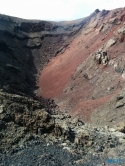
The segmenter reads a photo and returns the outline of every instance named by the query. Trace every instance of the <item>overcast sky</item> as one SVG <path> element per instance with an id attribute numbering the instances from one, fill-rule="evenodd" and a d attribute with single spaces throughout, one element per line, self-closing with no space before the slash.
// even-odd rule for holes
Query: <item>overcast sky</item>
<path id="1" fill-rule="evenodd" d="M 50 20 L 58 21 L 63 20 L 71 20 L 81 18 L 87 16 L 92 13 L 95 9 L 100 9 L 100 10 L 104 9 L 108 9 L 109 10 L 121 7 L 125 7 L 125 0 L 0 0 L 0 13 L 3 14 L 14 16 L 22 18 L 31 19 Z"/>

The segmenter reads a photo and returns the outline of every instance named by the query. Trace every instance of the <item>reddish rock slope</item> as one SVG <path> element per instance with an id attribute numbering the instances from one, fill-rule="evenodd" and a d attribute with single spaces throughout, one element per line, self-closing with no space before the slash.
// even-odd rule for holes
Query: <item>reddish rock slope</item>
<path id="1" fill-rule="evenodd" d="M 110 11 L 105 10 L 101 11 L 96 10 L 91 16 L 85 18 L 87 21 L 72 38 L 72 42 L 56 57 L 52 58 L 48 64 L 44 68 L 41 72 L 39 80 L 39 85 L 40 89 L 39 93 L 46 98 L 54 99 L 59 106 L 62 111 L 70 112 L 81 117 L 83 119 L 87 121 L 91 119 L 92 112 L 103 108 L 108 101 L 114 96 L 116 96 L 119 92 L 124 86 L 125 76 L 124 71 L 125 57 L 125 44 L 124 40 L 125 36 L 125 8 L 121 8 Z M 71 23 L 75 25 L 81 23 L 84 19 L 83 20 L 73 21 Z M 62 24 L 70 25 L 69 21 Z"/>

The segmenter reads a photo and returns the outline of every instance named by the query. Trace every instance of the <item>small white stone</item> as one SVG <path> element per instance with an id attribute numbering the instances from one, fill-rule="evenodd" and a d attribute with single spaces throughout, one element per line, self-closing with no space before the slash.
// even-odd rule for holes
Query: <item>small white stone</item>
<path id="1" fill-rule="evenodd" d="M 60 144 L 63 146 L 64 146 L 68 145 L 65 143 Z"/>
<path id="2" fill-rule="evenodd" d="M 123 72 L 122 77 L 125 81 L 125 72 Z"/>
<path id="3" fill-rule="evenodd" d="M 63 149 L 65 149 L 69 151 L 72 150 L 68 147 L 64 147 Z"/>
<path id="4" fill-rule="evenodd" d="M 115 132 L 116 130 L 117 129 L 111 128 L 109 128 L 109 132 Z"/>
<path id="5" fill-rule="evenodd" d="M 117 137 L 120 138 L 125 139 L 125 134 L 117 131 L 112 133 L 113 134 Z"/>
<path id="6" fill-rule="evenodd" d="M 125 139 L 121 138 L 119 138 L 119 143 L 125 143 Z"/>

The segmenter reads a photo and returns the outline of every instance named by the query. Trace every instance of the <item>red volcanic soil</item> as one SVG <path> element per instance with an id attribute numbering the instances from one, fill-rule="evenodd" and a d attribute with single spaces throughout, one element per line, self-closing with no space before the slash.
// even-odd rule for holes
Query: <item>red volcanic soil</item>
<path id="1" fill-rule="evenodd" d="M 73 78 L 77 68 L 80 64 L 84 62 L 94 53 L 100 48 L 104 46 L 108 41 L 110 39 L 114 37 L 114 33 L 118 28 L 123 26 L 124 21 L 123 17 L 125 13 L 125 9 L 119 9 L 110 11 L 107 15 L 103 16 L 97 15 L 94 19 L 92 18 L 86 27 L 83 27 L 79 32 L 74 38 L 74 39 L 65 51 L 65 52 L 52 59 L 44 68 L 41 72 L 40 78 L 39 79 L 40 95 L 46 98 L 55 99 L 60 108 L 65 111 L 67 110 L 71 112 L 72 114 L 80 116 L 83 120 L 90 120 L 91 113 L 97 108 L 102 106 L 114 95 L 116 95 L 119 90 L 118 85 L 119 79 L 122 85 L 124 82 L 120 74 L 115 72 L 113 66 L 107 66 L 105 67 L 101 65 L 96 64 L 96 62 L 90 62 L 90 67 L 89 69 L 85 67 L 86 63 L 84 64 L 83 69 L 86 69 L 81 72 L 85 73 L 87 72 L 90 76 L 92 72 L 93 74 L 92 81 L 90 78 L 88 81 L 82 78 L 84 77 L 78 77 L 74 79 Z M 124 48 L 124 43 L 125 42 L 121 43 L 117 40 L 116 44 L 106 50 L 111 59 L 113 58 L 117 61 L 119 57 L 125 53 Z M 107 22 L 114 17 L 119 18 L 120 24 L 111 23 Z M 108 91 L 106 89 L 112 85 L 114 89 L 113 91 Z M 98 76 L 97 82 L 93 83 L 91 82 Z M 96 98 L 93 100 L 91 99 L 94 92 Z M 95 21 L 97 24 L 96 28 L 94 25 Z M 102 25 L 104 30 L 100 30 Z M 106 73 L 110 73 L 107 77 Z M 67 88 L 71 89 L 66 91 Z M 106 27 L 107 24 L 110 27 Z M 98 69 L 96 72 L 96 68 Z M 73 88 L 75 90 L 71 90 Z"/>
<path id="2" fill-rule="evenodd" d="M 73 114 L 78 116 L 85 121 L 89 121 L 92 119 L 90 118 L 93 111 L 95 109 L 99 107 L 101 107 L 113 96 L 118 93 L 120 89 L 117 89 L 114 94 L 108 95 L 107 96 L 94 100 L 86 100 L 79 102 L 76 108 L 74 108 L 76 109 L 72 111 L 72 115 Z"/>
<path id="3" fill-rule="evenodd" d="M 92 42 L 95 41 L 95 38 L 100 38 L 100 36 L 99 35 L 94 37 L 94 33 L 96 32 L 93 32 L 85 36 L 79 36 L 73 41 L 69 47 L 63 54 L 59 55 L 55 58 L 53 58 L 49 64 L 43 69 L 40 76 L 40 80 L 39 85 L 41 89 L 41 95 L 47 98 L 55 98 L 59 96 L 63 93 L 63 90 L 69 82 L 71 78 L 74 73 L 77 66 L 88 57 L 90 53 L 96 50 L 100 47 L 102 43 L 101 42 L 99 43 L 94 42 L 93 46 L 89 49 L 85 48 L 85 42 L 87 46 L 88 45 L 92 45 Z M 84 42 L 88 39 L 89 37 L 90 41 Z M 93 36 L 92 40 L 90 37 L 90 36 Z"/>

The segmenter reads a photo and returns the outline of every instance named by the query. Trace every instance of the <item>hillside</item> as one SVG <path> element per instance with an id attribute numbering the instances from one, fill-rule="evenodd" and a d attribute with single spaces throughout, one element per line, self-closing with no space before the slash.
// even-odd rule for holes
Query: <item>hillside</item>
<path id="1" fill-rule="evenodd" d="M 63 166 L 79 166 L 110 165 L 109 161 L 113 163 L 117 158 L 117 164 L 125 165 L 125 97 L 125 8 L 119 8 L 110 11 L 106 10 L 99 11 L 98 9 L 88 16 L 77 20 L 57 22 L 36 20 L 27 20 L 4 15 L 0 15 L 0 166 L 18 165 Z"/>
<path id="2" fill-rule="evenodd" d="M 121 9 L 117 9 L 110 11 L 105 10 L 101 11 L 96 10 L 93 14 L 88 17 L 86 22 L 74 37 L 72 41 L 67 48 L 63 52 L 59 53 L 56 58 L 52 58 L 50 62 L 44 68 L 41 72 L 39 83 L 41 95 L 48 98 L 54 99 L 59 106 L 61 110 L 65 111 L 77 116 L 81 117 L 84 121 L 88 121 L 93 123 L 105 125 L 106 124 L 112 125 L 124 120 L 124 112 L 123 114 L 124 106 L 124 95 L 122 95 L 122 100 L 118 102 L 117 98 L 122 92 L 124 88 L 125 75 L 124 71 L 125 59 L 124 57 L 125 53 L 124 47 L 125 45 L 124 40 L 125 34 L 124 30 L 125 26 L 125 9 L 123 8 Z M 123 104 L 119 106 L 116 105 L 120 102 Z M 96 123 L 97 119 L 99 121 Z"/>

